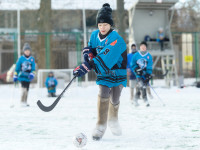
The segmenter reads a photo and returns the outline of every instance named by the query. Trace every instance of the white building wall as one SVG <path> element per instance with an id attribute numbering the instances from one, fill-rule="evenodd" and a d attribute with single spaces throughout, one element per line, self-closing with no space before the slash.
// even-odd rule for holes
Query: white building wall
<path id="1" fill-rule="evenodd" d="M 157 32 L 159 27 L 163 27 L 164 30 L 166 35 L 167 35 L 166 30 L 168 24 L 167 11 L 161 10 L 140 9 L 136 9 L 135 12 L 133 20 L 134 34 L 134 38 L 137 44 L 144 40 L 145 35 L 149 35 L 152 38 L 156 38 L 156 32 Z"/>

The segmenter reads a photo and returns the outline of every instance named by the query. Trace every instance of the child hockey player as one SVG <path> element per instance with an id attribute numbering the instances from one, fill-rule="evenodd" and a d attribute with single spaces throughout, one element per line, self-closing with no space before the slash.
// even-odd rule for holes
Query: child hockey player
<path id="1" fill-rule="evenodd" d="M 148 101 L 146 92 L 146 88 L 149 83 L 149 79 L 151 79 L 152 70 L 153 62 L 151 54 L 148 52 L 147 51 L 147 43 L 145 42 L 141 42 L 140 46 L 140 50 L 136 53 L 134 55 L 131 62 L 131 66 L 132 70 L 134 70 L 136 76 L 137 82 L 136 95 L 134 100 L 135 104 L 135 106 L 136 106 L 140 105 L 138 104 L 139 94 L 141 90 L 142 92 L 142 97 L 144 101 L 145 102 L 147 107 L 151 105 L 149 103 Z"/>
<path id="2" fill-rule="evenodd" d="M 23 47 L 23 53 L 24 53 L 18 60 L 16 64 L 16 67 L 15 72 L 13 78 L 14 82 L 17 82 L 19 80 L 21 82 L 22 90 L 21 102 L 22 106 L 29 106 L 29 104 L 27 102 L 28 93 L 29 89 L 30 82 L 34 79 L 35 75 L 35 60 L 33 56 L 31 56 L 31 48 L 29 44 L 27 43 L 25 43 Z"/>
<path id="3" fill-rule="evenodd" d="M 122 88 L 126 86 L 127 82 L 127 74 L 126 70 L 127 60 L 127 55 L 126 44 L 121 36 L 115 31 L 111 28 L 113 25 L 112 14 L 112 10 L 107 2 L 98 12 L 96 22 L 99 30 L 93 31 L 91 35 L 90 40 L 87 47 L 83 49 L 83 53 L 85 62 L 83 63 L 74 70 L 74 75 L 80 77 L 86 74 L 92 69 L 94 69 L 97 75 L 97 79 L 96 82 L 99 87 L 97 110 L 97 121 L 96 126 L 92 134 L 93 140 L 100 140 L 103 136 L 106 130 L 107 126 L 107 121 L 108 119 L 108 124 L 113 134 L 118 136 L 122 134 L 121 128 L 118 121 L 118 113 L 120 102 L 120 97 Z"/>
<path id="4" fill-rule="evenodd" d="M 57 80 L 56 79 L 54 76 L 53 72 L 49 72 L 48 77 L 46 79 L 45 85 L 46 85 L 48 92 L 48 97 L 56 97 L 55 93 L 56 93 Z"/>
<path id="5" fill-rule="evenodd" d="M 134 95 L 134 89 L 136 86 L 136 77 L 134 73 L 134 72 L 130 66 L 131 66 L 131 61 L 133 56 L 137 51 L 136 46 L 137 45 L 133 44 L 131 46 L 131 54 L 130 52 L 127 56 L 127 75 L 129 76 L 130 90 L 130 97 L 131 103 L 133 103 Z"/>

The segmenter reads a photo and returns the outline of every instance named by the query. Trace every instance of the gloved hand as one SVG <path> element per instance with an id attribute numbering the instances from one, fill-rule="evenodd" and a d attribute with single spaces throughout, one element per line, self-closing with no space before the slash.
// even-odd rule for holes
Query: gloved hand
<path id="1" fill-rule="evenodd" d="M 55 86 L 55 84 L 51 85 L 52 88 L 56 87 Z"/>
<path id="2" fill-rule="evenodd" d="M 30 73 L 28 77 L 30 80 L 31 82 L 33 80 L 35 76 L 34 73 Z"/>
<path id="3" fill-rule="evenodd" d="M 55 88 L 51 87 L 48 87 L 48 90 L 53 90 Z"/>
<path id="4" fill-rule="evenodd" d="M 145 76 L 144 83 L 148 83 L 149 81 L 152 77 L 150 74 L 146 74 Z"/>
<path id="5" fill-rule="evenodd" d="M 88 62 L 85 62 L 83 63 L 79 66 L 74 69 L 73 71 L 73 75 L 75 75 L 75 76 L 79 77 L 83 76 L 87 73 L 92 69 Z"/>
<path id="6" fill-rule="evenodd" d="M 88 47 L 86 47 L 82 50 L 84 51 L 82 52 L 84 57 L 84 61 L 87 62 L 88 62 L 94 58 L 96 56 L 92 53 L 96 53 L 96 50 L 94 48 Z"/>
<path id="7" fill-rule="evenodd" d="M 135 68 L 135 70 L 136 74 L 141 76 L 143 74 L 143 70 L 140 68 L 139 67 Z"/>
<path id="8" fill-rule="evenodd" d="M 16 82 L 18 81 L 18 76 L 16 75 L 13 76 L 13 81 Z"/>
<path id="9" fill-rule="evenodd" d="M 131 71 L 128 67 L 127 71 L 127 75 L 130 76 L 131 75 Z"/>

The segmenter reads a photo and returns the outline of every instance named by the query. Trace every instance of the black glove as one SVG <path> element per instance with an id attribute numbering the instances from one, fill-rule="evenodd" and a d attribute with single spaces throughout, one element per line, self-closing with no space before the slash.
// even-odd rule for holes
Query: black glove
<path id="1" fill-rule="evenodd" d="M 84 61 L 87 62 L 88 62 L 93 59 L 96 55 L 96 49 L 94 48 L 89 47 L 85 47 L 82 52 L 83 53 Z"/>
<path id="2" fill-rule="evenodd" d="M 54 86 L 56 85 L 51 85 L 52 88 L 56 87 Z"/>
<path id="3" fill-rule="evenodd" d="M 82 63 L 80 66 L 79 66 L 74 69 L 73 71 L 73 75 L 77 75 L 75 76 L 79 77 L 83 76 L 87 73 L 92 69 L 89 63 L 87 62 Z"/>
<path id="4" fill-rule="evenodd" d="M 148 83 L 149 81 L 152 77 L 150 74 L 146 74 L 145 76 L 144 83 Z"/>
<path id="5" fill-rule="evenodd" d="M 141 76 L 143 74 L 143 70 L 141 68 L 137 67 L 136 69 L 135 67 L 135 72 L 136 74 Z"/>

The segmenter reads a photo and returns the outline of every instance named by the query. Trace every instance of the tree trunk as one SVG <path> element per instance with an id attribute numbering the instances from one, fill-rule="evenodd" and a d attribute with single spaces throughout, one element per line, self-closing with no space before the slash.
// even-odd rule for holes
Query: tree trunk
<path id="1" fill-rule="evenodd" d="M 125 15 L 124 4 L 124 0 L 117 0 L 117 20 L 118 28 L 117 26 L 120 35 L 122 36 L 125 41 L 126 41 L 125 28 Z"/>
<path id="2" fill-rule="evenodd" d="M 45 33 L 41 35 L 41 34 L 38 35 L 39 37 L 38 49 L 36 50 L 39 55 L 38 58 L 39 59 L 38 64 L 38 68 L 48 68 L 46 69 L 52 68 L 50 67 L 54 65 L 50 63 L 54 61 L 50 61 L 51 55 L 51 45 L 50 47 L 51 40 L 51 35 L 46 33 L 52 32 L 51 31 L 52 28 L 51 17 L 52 12 L 51 7 L 51 0 L 41 0 L 40 3 L 40 8 L 38 12 L 38 26 L 39 32 L 43 33 Z M 41 61 L 41 60 L 45 60 L 46 61 Z M 49 40 L 50 42 L 48 42 Z M 48 45 L 49 43 L 49 47 Z"/>
<path id="3" fill-rule="evenodd" d="M 40 4 L 39 15 L 39 20 L 38 25 L 40 33 L 41 32 L 51 32 L 51 0 L 41 0 Z"/>

